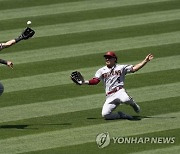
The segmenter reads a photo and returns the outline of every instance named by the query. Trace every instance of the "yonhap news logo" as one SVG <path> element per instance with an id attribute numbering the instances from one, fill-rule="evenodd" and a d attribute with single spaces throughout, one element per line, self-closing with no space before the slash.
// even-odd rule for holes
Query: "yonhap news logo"
<path id="1" fill-rule="evenodd" d="M 152 144 L 174 144 L 175 142 L 175 137 L 133 137 L 129 136 L 125 137 L 112 137 L 112 139 L 110 139 L 110 136 L 108 132 L 103 132 L 105 133 L 101 133 L 96 136 L 96 142 L 99 148 L 103 148 L 108 146 L 112 140 L 112 144 L 149 144 L 147 143 Z"/>
<path id="2" fill-rule="evenodd" d="M 112 140 L 113 138 L 113 143 L 122 144 L 148 144 L 146 143 L 153 144 L 174 144 L 175 142 L 175 137 L 113 137 Z"/>
<path id="3" fill-rule="evenodd" d="M 103 148 L 109 145 L 110 143 L 110 137 L 108 132 L 106 132 L 98 134 L 96 138 L 96 142 L 99 148 Z"/>

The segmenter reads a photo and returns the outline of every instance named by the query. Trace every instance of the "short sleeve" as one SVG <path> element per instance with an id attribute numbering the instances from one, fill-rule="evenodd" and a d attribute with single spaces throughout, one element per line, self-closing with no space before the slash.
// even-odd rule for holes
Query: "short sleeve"
<path id="1" fill-rule="evenodd" d="M 132 69 L 133 71 L 133 65 L 124 65 L 123 70 L 125 74 L 129 73 L 133 73 Z"/>
<path id="2" fill-rule="evenodd" d="M 95 74 L 95 78 L 101 79 L 102 75 L 102 72 L 100 68 Z"/>

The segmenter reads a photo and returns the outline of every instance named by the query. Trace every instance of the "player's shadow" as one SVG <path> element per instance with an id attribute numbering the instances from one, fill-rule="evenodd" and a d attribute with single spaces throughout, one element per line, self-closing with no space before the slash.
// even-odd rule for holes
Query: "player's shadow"
<path id="1" fill-rule="evenodd" d="M 131 116 L 134 118 L 132 119 L 131 120 L 137 121 L 135 120 L 140 120 L 144 118 L 149 118 L 151 117 L 141 116 Z M 102 117 L 89 117 L 86 119 L 90 120 L 103 119 Z M 131 119 L 114 119 L 115 120 L 130 120 Z M 109 121 L 113 121 L 111 120 L 106 120 Z"/>
<path id="2" fill-rule="evenodd" d="M 134 118 L 130 121 L 138 121 L 144 119 L 149 118 L 151 117 L 145 116 L 131 116 Z"/>
<path id="3" fill-rule="evenodd" d="M 67 125 L 71 125 L 71 123 L 67 123 L 53 124 L 49 123 L 51 124 L 27 124 L 29 125 L 26 124 L 12 125 L 11 124 L 7 125 L 0 125 L 0 129 L 39 129 L 37 128 L 28 128 L 34 126 L 36 127 L 41 126 L 60 126 Z"/>
<path id="4" fill-rule="evenodd" d="M 177 118 L 175 117 L 163 117 L 157 116 L 159 117 L 153 116 L 131 116 L 133 117 L 132 121 L 138 121 L 139 120 L 152 118 L 157 119 L 162 119 L 173 118 Z"/>
<path id="5" fill-rule="evenodd" d="M 90 117 L 86 118 L 89 120 L 102 119 L 102 118 Z"/>
<path id="6" fill-rule="evenodd" d="M 144 119 L 155 118 L 153 119 L 159 118 L 157 119 L 162 119 L 173 118 L 177 118 L 175 117 L 161 117 L 157 116 L 159 117 L 153 116 L 131 116 L 134 118 L 130 119 L 114 119 L 117 120 L 124 120 L 137 121 Z M 102 119 L 104 118 L 96 117 L 98 118 L 94 117 L 89 117 L 86 119 L 91 120 Z M 108 120 L 106 121 L 110 121 L 112 120 Z"/>
<path id="7" fill-rule="evenodd" d="M 2 125 L 1 124 L 0 129 L 28 129 L 26 128 L 30 125 Z"/>

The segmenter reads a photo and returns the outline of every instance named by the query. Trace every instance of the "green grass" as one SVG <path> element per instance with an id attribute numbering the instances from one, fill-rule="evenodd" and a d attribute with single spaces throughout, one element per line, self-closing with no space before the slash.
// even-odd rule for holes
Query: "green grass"
<path id="1" fill-rule="evenodd" d="M 60 35 L 48 37 L 50 36 L 39 38 L 35 38 L 32 43 L 34 45 L 30 47 L 27 48 L 30 49 L 36 49 L 50 47 L 62 46 L 72 44 L 77 44 L 91 42 L 101 41 L 113 39 L 122 38 L 132 37 L 139 36 L 150 35 L 155 33 L 156 34 L 167 32 L 179 31 L 180 29 L 178 26 L 174 26 L 180 24 L 180 21 L 178 20 L 176 21 L 172 22 L 166 22 L 155 24 L 150 24 L 139 26 L 134 26 L 122 28 L 117 28 L 108 30 L 104 30 L 91 32 L 83 32 L 79 34 L 70 34 L 64 35 L 58 36 Z M 35 42 L 41 42 L 40 44 Z M 21 48 L 23 49 L 23 44 Z M 162 25 L 166 25 L 165 27 Z"/>
<path id="2" fill-rule="evenodd" d="M 99 124 L 103 124 L 112 122 L 114 121 L 106 121 L 101 118 L 101 108 L 95 108 L 97 109 L 92 109 L 80 111 L 73 112 L 69 113 L 59 114 L 51 116 L 46 116 L 37 118 L 33 118 L 25 120 L 20 120 L 13 122 L 6 122 L 1 124 L 0 127 L 0 134 L 1 138 L 7 138 L 10 136 L 12 137 L 25 135 L 39 133 L 49 131 L 61 130 L 65 129 L 76 128 L 85 126 L 89 126 Z M 121 110 L 129 114 L 131 114 L 135 116 L 140 116 L 140 119 L 145 119 L 149 117 L 154 116 L 165 113 L 178 112 L 180 108 L 177 108 L 179 102 L 178 101 L 180 97 L 173 97 L 166 99 L 161 99 L 152 101 L 148 101 L 137 103 L 141 106 L 142 110 L 141 115 L 137 115 L 130 106 L 125 105 L 121 106 L 120 106 L 115 110 Z M 150 110 L 148 109 L 152 108 L 155 110 Z M 167 106 L 169 107 L 167 110 Z"/>
<path id="3" fill-rule="evenodd" d="M 13 71 L 6 67 L 0 67 L 1 74 L 0 79 L 6 89 L 0 99 L 0 153 L 95 153 L 120 153 L 124 154 L 133 153 L 178 153 L 180 145 L 179 136 L 179 120 L 180 110 L 179 105 L 180 97 L 179 93 L 180 89 L 180 84 L 179 80 L 180 72 L 179 64 L 180 32 L 180 23 L 178 10 L 180 9 L 180 0 L 165 0 L 151 1 L 146 0 L 128 1 L 109 0 L 101 1 L 95 0 L 91 1 L 79 0 L 42 0 L 38 1 L 32 0 L 18 0 L 15 2 L 12 0 L 0 0 L 0 8 L 1 42 L 8 38 L 14 37 L 25 28 L 25 24 L 29 19 L 33 23 L 32 27 L 36 32 L 34 38 L 19 43 L 7 49 L 1 51 L 1 59 L 11 60 L 14 64 Z M 98 86 L 78 86 L 73 84 L 69 76 L 72 71 L 79 70 L 86 79 L 93 77 L 97 69 L 105 65 L 103 55 L 107 50 L 114 50 L 118 56 L 118 62 L 121 64 L 136 64 L 142 61 L 148 53 L 154 54 L 154 59 L 138 72 L 127 76 L 125 83 L 125 87 L 129 95 L 133 97 L 141 107 L 142 111 L 140 114 L 136 114 L 130 106 L 124 105 L 119 106 L 115 111 L 122 111 L 135 117 L 134 121 L 124 120 L 114 120 L 110 121 L 104 120 L 101 116 L 102 105 L 105 100 L 104 88 L 101 82 Z M 116 137 L 120 136 L 141 137 L 176 137 L 174 144 L 113 144 L 112 136 Z M 95 141 L 96 135 L 108 131 L 111 135 L 111 144 L 107 147 L 103 149 L 99 149 Z M 27 11 L 23 13 L 23 8 Z"/>
<path id="4" fill-rule="evenodd" d="M 77 153 L 92 153 L 97 152 L 98 154 L 111 153 L 112 151 L 115 153 L 126 153 L 141 152 L 143 148 L 143 150 L 152 150 L 152 145 L 153 147 L 153 149 L 159 149 L 167 148 L 172 146 L 171 144 L 132 144 L 113 144 L 113 142 L 111 139 L 111 144 L 107 147 L 103 149 L 98 149 L 96 143 L 89 143 L 73 146 L 61 148 L 56 148 L 48 150 L 39 151 L 35 152 L 38 154 L 49 153 L 51 152 L 56 153 Z M 171 130 L 157 132 L 144 134 L 136 136 L 130 136 L 133 137 L 155 137 L 153 136 L 160 137 L 168 137 L 177 136 L 180 129 L 169 129 Z M 173 146 L 179 146 L 180 143 L 179 138 L 175 141 L 177 141 Z M 34 152 L 30 152 L 28 153 L 32 153 Z M 128 147 L 130 148 L 127 148 Z M 95 149 L 97 150 L 94 150 Z"/>
<path id="5" fill-rule="evenodd" d="M 31 42 L 32 46 L 27 46 L 24 42 L 21 46 L 17 46 L 15 47 L 17 51 L 28 50 L 39 49 L 52 47 L 56 47 L 74 44 L 81 44 L 91 42 L 103 41 L 107 40 L 125 38 L 131 37 L 148 35 L 165 33 L 166 31 L 170 32 L 179 31 L 180 29 L 178 25 L 180 25 L 180 21 L 179 20 L 175 20 L 175 21 L 157 23 L 155 24 L 148 24 L 137 26 L 131 26 L 127 27 L 110 29 L 106 30 L 101 30 L 86 32 L 71 34 L 57 35 L 44 37 L 34 38 Z"/>
<path id="6" fill-rule="evenodd" d="M 2 67 L 1 70 L 2 74 L 0 75 L 1 80 L 11 78 L 15 78 L 23 76 L 35 75 L 39 74 L 52 73 L 60 71 L 58 70 L 64 71 L 89 67 L 99 66 L 103 65 L 104 61 L 104 59 L 101 53 L 97 53 L 95 54 L 90 54 L 89 56 L 83 55 L 85 56 L 81 56 L 66 58 L 58 58 L 53 60 L 49 60 L 24 64 L 15 64 L 15 71 L 7 71 L 7 67 Z M 122 63 L 128 63 L 131 61 L 137 60 L 141 61 L 140 60 L 145 57 L 143 56 L 151 52 L 154 54 L 155 58 L 159 58 L 163 57 L 174 56 L 179 55 L 179 51 L 178 48 L 180 48 L 180 43 L 175 43 L 177 44 L 172 44 L 156 46 L 152 47 L 146 47 L 142 48 L 116 51 L 116 52 L 119 57 L 119 62 Z M 99 59 L 98 61 L 96 60 L 95 62 L 95 59 Z M 92 72 L 93 75 L 96 72 Z M 27 68 L 31 68 L 32 69 L 27 69 Z M 67 63 L 66 64 L 66 65 L 63 64 Z"/>
<path id="7" fill-rule="evenodd" d="M 49 86 L 43 85 L 41 85 L 45 87 L 40 88 L 24 90 L 22 91 L 18 91 L 7 93 L 6 93 L 2 96 L 1 101 L 2 101 L 1 106 L 13 105 L 18 104 L 23 104 L 37 102 L 59 99 L 63 99 L 68 97 L 69 98 L 78 97 L 76 96 L 91 95 L 101 93 L 105 92 L 104 91 L 102 84 L 99 84 L 99 85 L 95 87 L 91 86 L 87 86 L 79 87 L 75 85 L 71 84 L 65 84 L 63 85 Z M 177 82 L 179 81 L 179 68 L 178 70 L 174 70 L 157 72 L 152 73 L 136 74 L 127 77 L 127 82 L 125 85 L 126 89 L 133 88 L 137 88 L 149 86 L 165 84 Z M 161 82 L 157 80 L 157 78 L 161 78 Z M 77 91 L 73 94 L 72 91 Z"/>
<path id="8" fill-rule="evenodd" d="M 20 151 L 26 152 L 34 148 L 34 150 L 38 150 L 47 145 L 47 147 L 45 148 L 51 147 L 55 147 L 59 146 L 63 147 L 67 145 L 71 145 L 83 143 L 85 139 L 90 142 L 94 142 L 94 137 L 99 131 L 101 132 L 103 131 L 105 126 L 106 126 L 107 131 L 110 131 L 112 136 L 113 136 L 118 133 L 119 133 L 120 136 L 138 135 L 148 133 L 162 131 L 172 129 L 177 129 L 178 127 L 178 123 L 174 123 L 172 119 L 176 118 L 177 122 L 179 122 L 179 112 L 174 112 L 176 113 L 165 114 L 158 116 L 153 117 L 148 119 L 148 123 L 147 120 L 137 121 L 118 121 L 110 122 L 105 124 L 93 125 L 90 128 L 89 126 L 74 128 L 67 130 L 50 131 L 50 132 L 24 136 L 15 138 L 7 139 L 1 142 L 1 149 L 2 151 L 6 150 L 10 152 L 13 149 L 5 149 L 7 148 L 3 146 L 7 144 L 8 144 L 14 147 L 18 146 Z M 134 131 L 133 125 L 134 126 L 136 127 L 138 131 Z M 127 127 L 126 131 L 122 129 L 123 127 Z M 34 141 L 38 141 L 38 148 L 36 142 Z M 121 129 L 120 133 L 118 129 Z M 154 119 L 155 117 L 156 121 Z M 70 136 L 68 135 L 71 134 Z M 47 140 L 50 139 L 52 140 Z"/>
<path id="9" fill-rule="evenodd" d="M 26 1 L 22 0 L 16 0 L 16 3 L 13 2 L 15 1 L 9 0 L 7 1 L 2 1 L 0 6 L 0 10 L 12 9 L 19 8 L 26 8 L 30 7 L 37 6 L 49 5 L 63 3 L 72 2 L 83 1 L 81 0 L 60 0 L 62 1 L 56 0 L 51 1 L 47 0 L 37 0 L 39 1 L 34 0 L 30 0 Z"/>
<path id="10" fill-rule="evenodd" d="M 159 11 L 175 9 L 179 9 L 179 5 L 180 3 L 178 0 L 174 1 L 170 2 L 171 1 L 155 3 L 137 5 L 118 7 L 108 8 L 92 10 L 85 11 L 81 11 L 66 13 L 40 16 L 33 17 L 29 16 L 28 18 L 32 20 L 36 25 L 37 26 L 48 25 L 46 24 L 51 25 L 59 23 L 65 23 L 81 21 L 93 19 L 122 16 L 124 15 L 137 14 L 148 12 Z M 5 30 L 18 28 L 22 27 L 23 29 L 24 24 L 27 20 L 27 18 L 20 18 L 16 17 L 15 19 L 5 20 L 1 20 L 0 22 L 1 26 L 1 30 Z M 47 22 L 48 20 L 48 24 Z"/>

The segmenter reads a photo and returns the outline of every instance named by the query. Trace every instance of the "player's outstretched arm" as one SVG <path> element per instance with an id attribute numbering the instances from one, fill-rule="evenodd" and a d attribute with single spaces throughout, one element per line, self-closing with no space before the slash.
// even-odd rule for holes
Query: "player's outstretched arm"
<path id="1" fill-rule="evenodd" d="M 92 85 L 96 85 L 101 81 L 97 78 L 93 78 L 89 80 L 85 80 L 83 84 Z"/>
<path id="2" fill-rule="evenodd" d="M 154 58 L 152 54 L 148 54 L 143 61 L 139 63 L 134 66 L 132 72 L 136 72 L 137 71 L 143 67 L 150 61 Z"/>
<path id="3" fill-rule="evenodd" d="M 1 49 L 7 48 L 13 45 L 14 44 L 15 44 L 22 40 L 26 40 L 32 37 L 35 33 L 36 32 L 32 29 L 28 27 L 24 30 L 23 31 L 21 34 L 22 35 L 20 35 L 16 38 L 8 41 L 4 43 L 0 43 L 0 50 L 3 50 Z"/>
<path id="4" fill-rule="evenodd" d="M 5 49 L 3 48 L 7 48 L 17 43 L 22 40 L 23 40 L 23 37 L 21 35 L 16 38 L 8 41 L 4 43 L 1 43 L 0 46 L 0 50 Z"/>
<path id="5" fill-rule="evenodd" d="M 13 63 L 11 61 L 7 61 L 2 59 L 0 59 L 0 63 L 6 65 L 12 69 L 13 69 Z"/>
<path id="6" fill-rule="evenodd" d="M 3 48 L 7 48 L 17 43 L 22 40 L 23 40 L 23 38 L 21 34 L 20 36 L 16 37 L 18 38 L 12 39 L 4 43 L 1 43 L 0 46 L 0 50 L 5 49 Z"/>
<path id="7" fill-rule="evenodd" d="M 97 78 L 93 78 L 90 80 L 84 80 L 84 78 L 81 74 L 80 72 L 76 71 L 75 71 L 71 73 L 70 77 L 72 81 L 78 85 L 95 85 L 99 83 L 101 81 Z"/>
<path id="8" fill-rule="evenodd" d="M 4 48 L 10 47 L 12 45 L 16 43 L 15 39 L 13 39 L 8 41 L 4 43 L 1 43 L 0 46 L 0 50 L 2 50 Z"/>

